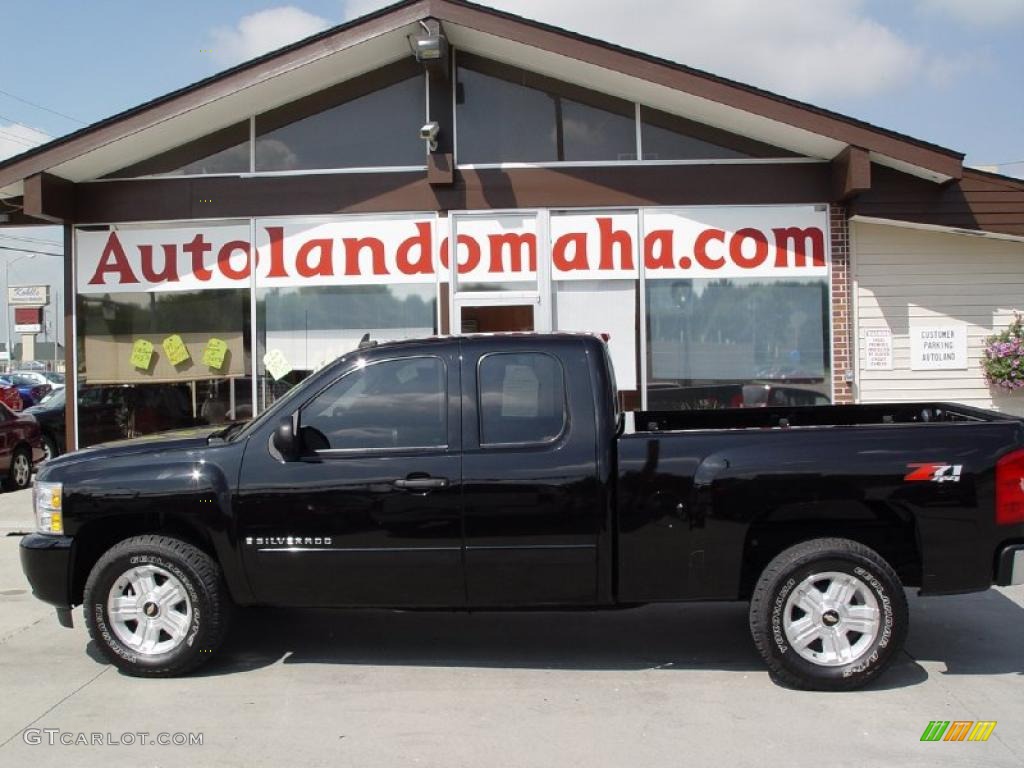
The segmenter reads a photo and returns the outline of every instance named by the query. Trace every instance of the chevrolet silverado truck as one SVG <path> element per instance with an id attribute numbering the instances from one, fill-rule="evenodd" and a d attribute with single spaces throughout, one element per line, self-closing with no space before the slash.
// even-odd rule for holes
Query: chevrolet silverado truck
<path id="1" fill-rule="evenodd" d="M 438 338 L 362 346 L 309 377 L 251 422 L 204 433 L 180 434 L 98 446 L 45 462 L 33 489 L 37 531 L 21 541 L 22 565 L 37 597 L 55 605 L 62 624 L 71 625 L 71 607 L 81 604 L 90 636 L 113 664 L 132 676 L 168 676 L 186 673 L 216 655 L 233 606 L 441 609 L 597 609 L 694 600 L 748 601 L 752 638 L 775 680 L 792 687 L 831 690 L 856 688 L 874 679 L 894 659 L 909 629 L 905 586 L 933 596 L 1024 583 L 1024 422 L 1001 414 L 945 403 L 737 409 L 700 412 L 619 412 L 610 355 L 601 339 L 592 336 L 511 334 Z"/>

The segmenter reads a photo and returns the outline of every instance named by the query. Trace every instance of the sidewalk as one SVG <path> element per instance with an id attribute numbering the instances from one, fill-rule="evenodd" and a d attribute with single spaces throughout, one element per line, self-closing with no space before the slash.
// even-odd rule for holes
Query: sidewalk
<path id="1" fill-rule="evenodd" d="M 0 492 L 0 536 L 5 536 L 11 533 L 28 533 L 33 531 L 35 526 L 32 509 L 32 491 L 30 487 L 24 490 L 11 492 Z"/>

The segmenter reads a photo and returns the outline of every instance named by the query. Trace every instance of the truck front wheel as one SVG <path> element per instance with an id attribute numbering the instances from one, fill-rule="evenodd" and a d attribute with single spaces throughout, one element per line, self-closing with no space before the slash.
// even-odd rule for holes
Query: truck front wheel
<path id="1" fill-rule="evenodd" d="M 212 657 L 225 635 L 230 602 L 217 562 L 201 550 L 181 540 L 159 535 L 141 535 L 120 542 L 100 557 L 90 573 L 84 592 L 84 613 L 90 635 L 111 662 L 127 674 L 146 677 L 168 677 L 187 673 Z"/>
<path id="2" fill-rule="evenodd" d="M 906 637 L 909 620 L 908 608 L 902 585 L 890 565 L 874 551 L 852 540 L 834 538 L 806 541 L 782 552 L 765 567 L 753 592 L 750 609 L 750 627 L 756 646 L 776 680 L 793 688 L 836 691 L 861 687 L 876 677 L 895 658 Z"/>

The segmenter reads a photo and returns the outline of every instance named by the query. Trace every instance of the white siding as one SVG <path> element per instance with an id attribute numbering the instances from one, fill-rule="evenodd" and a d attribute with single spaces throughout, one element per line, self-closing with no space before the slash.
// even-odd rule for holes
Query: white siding
<path id="1" fill-rule="evenodd" d="M 851 222 L 851 240 L 858 355 L 858 402 L 874 402 L 920 400 L 946 400 L 1024 415 L 1024 391 L 1009 395 L 994 393 L 984 379 L 981 363 L 985 338 L 1012 321 L 1014 310 L 1024 311 L 1024 243 L 873 224 Z M 962 324 L 968 325 L 968 370 L 910 371 L 910 325 Z M 893 336 L 893 371 L 863 371 L 865 328 L 889 328 Z"/>

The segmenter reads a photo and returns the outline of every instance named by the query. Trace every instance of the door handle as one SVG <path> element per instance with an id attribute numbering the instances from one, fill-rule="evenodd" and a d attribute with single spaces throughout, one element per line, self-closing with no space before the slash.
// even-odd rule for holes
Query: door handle
<path id="1" fill-rule="evenodd" d="M 392 485 L 398 489 L 414 491 L 428 491 L 432 490 L 443 489 L 448 486 L 448 481 L 446 478 L 424 477 L 412 477 L 410 478 L 395 480 Z"/>

